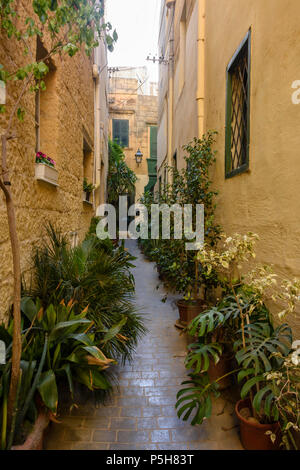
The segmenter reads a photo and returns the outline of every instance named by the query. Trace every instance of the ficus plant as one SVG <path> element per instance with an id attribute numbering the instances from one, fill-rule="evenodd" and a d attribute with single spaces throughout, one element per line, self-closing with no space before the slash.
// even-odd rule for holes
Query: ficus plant
<path id="1" fill-rule="evenodd" d="M 199 139 L 195 138 L 183 148 L 186 153 L 185 158 L 185 167 L 180 171 L 173 167 L 165 166 L 169 176 L 169 181 L 154 198 L 154 202 L 171 206 L 176 203 L 182 207 L 186 204 L 191 205 L 194 211 L 199 204 L 204 204 L 204 239 L 211 247 L 216 244 L 220 236 L 221 228 L 215 221 L 214 215 L 216 207 L 215 199 L 218 192 L 212 188 L 212 182 L 210 174 L 211 169 L 216 159 L 216 153 L 213 149 L 216 132 L 210 131 Z M 208 292 L 216 283 L 216 278 L 213 272 L 208 273 L 201 269 L 201 264 L 196 256 L 197 252 L 192 250 L 186 250 L 185 243 L 190 240 L 185 239 L 177 240 L 174 236 L 174 228 L 175 222 L 174 217 L 171 221 L 171 240 L 160 239 L 158 243 L 152 244 L 154 247 L 151 254 L 164 273 L 170 285 L 177 291 L 183 294 L 185 300 L 192 301 L 199 299 L 199 291 L 201 286 L 205 287 L 204 296 L 207 297 Z M 194 220 L 193 231 L 196 228 Z M 145 200 L 150 198 L 146 195 Z"/>
<path id="2" fill-rule="evenodd" d="M 94 0 L 30 0 L 23 11 L 23 4 L 15 0 L 0 0 L 0 33 L 3 40 L 10 42 L 24 53 L 22 64 L 17 64 L 10 62 L 6 65 L 0 63 L 0 80 L 8 91 L 7 105 L 0 104 L 0 111 L 3 115 L 1 120 L 3 129 L 1 137 L 2 157 L 1 164 L 0 187 L 4 194 L 6 203 L 9 231 L 13 260 L 14 287 L 13 300 L 13 312 L 14 322 L 11 379 L 8 400 L 8 418 L 10 423 L 13 414 L 20 374 L 21 342 L 21 316 L 20 312 L 21 286 L 20 251 L 16 223 L 13 185 L 11 179 L 10 163 L 7 157 L 7 141 L 18 138 L 16 120 L 23 121 L 26 117 L 26 110 L 24 104 L 26 94 L 45 90 L 45 77 L 49 71 L 49 60 L 56 55 L 67 55 L 71 57 L 83 50 L 89 55 L 93 49 L 97 47 L 101 38 L 105 40 L 109 49 L 113 50 L 113 45 L 117 38 L 117 32 L 113 31 L 110 23 L 105 23 L 103 19 L 104 13 L 103 1 Z M 46 46 L 44 56 L 37 60 L 36 53 L 37 38 Z M 17 97 L 12 99 L 14 89 L 17 89 Z"/>

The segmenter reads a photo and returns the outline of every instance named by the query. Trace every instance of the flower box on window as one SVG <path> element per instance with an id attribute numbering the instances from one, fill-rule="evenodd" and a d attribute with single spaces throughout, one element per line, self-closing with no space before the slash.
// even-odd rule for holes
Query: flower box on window
<path id="1" fill-rule="evenodd" d="M 36 153 L 35 179 L 37 180 L 46 182 L 55 186 L 58 186 L 58 172 L 55 167 L 55 162 L 49 157 L 41 152 Z"/>
<path id="2" fill-rule="evenodd" d="M 58 186 L 58 172 L 55 168 L 48 165 L 44 163 L 36 163 L 35 170 L 35 179 L 37 180 L 46 182 L 55 186 Z"/>

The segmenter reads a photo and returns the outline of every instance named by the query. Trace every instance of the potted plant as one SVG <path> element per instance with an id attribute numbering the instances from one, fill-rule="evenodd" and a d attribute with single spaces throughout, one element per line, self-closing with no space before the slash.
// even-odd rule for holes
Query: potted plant
<path id="1" fill-rule="evenodd" d="M 95 187 L 92 183 L 88 183 L 86 176 L 83 181 L 83 201 L 86 202 L 90 202 L 90 196 L 93 191 L 95 188 Z"/>
<path id="2" fill-rule="evenodd" d="M 219 238 L 220 228 L 214 221 L 215 204 L 214 200 L 217 192 L 212 189 L 212 182 L 209 175 L 211 166 L 214 165 L 216 152 L 212 149 L 215 139 L 216 132 L 210 131 L 200 139 L 195 138 L 183 148 L 186 153 L 185 159 L 186 167 L 180 171 L 167 165 L 166 169 L 170 174 L 169 183 L 164 185 L 156 196 L 156 203 L 166 204 L 170 207 L 174 204 L 179 204 L 182 208 L 187 204 L 195 210 L 198 205 L 204 205 L 205 239 L 212 247 Z M 178 301 L 179 319 L 176 326 L 184 327 L 188 323 L 207 307 L 208 294 L 209 288 L 216 282 L 213 272 L 207 276 L 203 276 L 201 264 L 197 258 L 196 251 L 186 250 L 185 244 L 192 241 L 185 239 L 179 240 L 175 239 L 175 216 L 171 219 L 170 240 L 160 239 L 152 253 L 157 264 L 160 276 L 169 285 L 184 296 Z M 190 230 L 195 231 L 195 223 Z M 147 193 L 144 197 L 147 201 Z"/>
<path id="3" fill-rule="evenodd" d="M 7 395 L 10 373 L 12 330 L 12 320 L 7 328 L 0 326 L 0 337 L 7 346 L 7 360 L 5 365 L 0 365 L 0 412 L 2 423 L 1 443 L 0 447 L 4 450 L 13 448 L 18 449 L 34 449 L 41 448 L 43 432 L 49 421 L 57 412 L 59 396 L 58 378 L 66 377 L 70 393 L 73 399 L 73 392 L 74 382 L 84 383 L 90 390 L 101 389 L 105 390 L 112 387 L 102 372 L 116 361 L 106 357 L 96 344 L 95 334 L 91 331 L 94 323 L 87 318 L 88 307 L 78 314 L 74 310 L 75 302 L 71 301 L 66 306 L 63 301 L 58 304 L 51 304 L 44 310 L 39 299 L 34 303 L 32 299 L 23 297 L 21 305 L 22 311 L 22 323 L 24 327 L 22 334 L 22 358 L 21 365 L 22 371 L 12 423 L 7 423 Z"/>
<path id="4" fill-rule="evenodd" d="M 292 331 L 286 323 L 274 328 L 273 320 L 265 304 L 270 298 L 278 304 L 285 303 L 284 308 L 279 315 L 280 319 L 293 312 L 300 295 L 300 280 L 280 282 L 269 266 L 257 266 L 244 275 L 241 274 L 242 266 L 255 256 L 254 245 L 257 238 L 255 234 L 250 233 L 243 236 L 237 234 L 225 239 L 222 249 L 219 252 L 205 248 L 199 252 L 198 258 L 208 273 L 214 269 L 218 272 L 224 290 L 231 299 L 230 307 L 222 312 L 222 303 L 216 310 L 208 312 L 205 319 L 198 318 L 190 325 L 193 335 L 196 331 L 203 342 L 189 353 L 189 365 L 201 363 L 196 370 L 200 375 L 190 374 L 190 381 L 183 383 L 190 386 L 179 391 L 177 405 L 179 415 L 186 419 L 194 412 L 193 424 L 200 423 L 211 414 L 212 396 L 218 396 L 221 382 L 230 375 L 235 376 L 241 387 L 241 398 L 236 406 L 236 413 L 240 423 L 241 438 L 244 448 L 260 450 L 278 448 L 281 441 L 280 434 L 280 413 L 278 384 L 270 384 L 267 380 L 282 373 L 281 369 L 292 351 Z M 223 328 L 229 320 L 233 323 L 232 340 L 235 356 L 235 363 L 230 371 L 215 380 L 209 377 L 208 370 L 212 358 L 217 364 L 222 350 L 220 342 L 210 343 L 211 339 L 221 339 L 214 334 Z M 285 424 L 287 428 L 292 425 Z M 298 420 L 295 425 L 297 430 Z M 300 413 L 298 405 L 297 413 Z"/>
<path id="5" fill-rule="evenodd" d="M 35 159 L 35 178 L 40 181 L 46 182 L 56 186 L 58 185 L 58 173 L 55 166 L 56 166 L 55 162 L 52 158 L 41 152 L 37 152 Z"/>
<path id="6" fill-rule="evenodd" d="M 238 350 L 236 356 L 237 361 L 242 368 L 238 375 L 238 381 L 244 383 L 241 389 L 241 398 L 237 403 L 235 408 L 236 414 L 239 420 L 241 441 L 246 450 L 274 450 L 280 447 L 281 437 L 278 405 L 273 391 L 267 380 L 267 375 L 279 373 L 282 361 L 277 354 L 287 357 L 290 351 L 292 338 L 291 329 L 286 325 L 281 325 L 275 329 L 268 323 L 255 323 L 245 326 L 245 338 L 246 344 L 244 348 L 242 338 L 237 343 Z"/>
<path id="7" fill-rule="evenodd" d="M 195 338 L 196 342 L 188 346 L 188 352 L 185 363 L 188 370 L 195 366 L 195 374 L 207 373 L 210 381 L 214 382 L 220 378 L 224 377 L 219 383 L 219 390 L 223 390 L 231 385 L 231 378 L 229 373 L 232 369 L 232 361 L 234 354 L 232 340 L 240 326 L 240 315 L 233 298 L 229 296 L 221 301 L 217 306 L 209 308 L 195 318 L 188 326 L 188 333 Z"/>
<path id="8" fill-rule="evenodd" d="M 285 358 L 280 352 L 277 356 L 282 359 L 282 365 L 278 371 L 266 374 L 266 379 L 270 392 L 273 393 L 276 404 L 278 410 L 282 436 L 282 442 L 287 450 L 300 450 L 300 412 L 299 408 L 300 396 L 300 346 L 300 341 L 293 341 L 291 353 Z"/>
<path id="9" fill-rule="evenodd" d="M 177 301 L 177 305 L 179 312 L 179 320 L 182 325 L 185 326 L 191 322 L 198 315 L 208 307 L 205 300 L 200 298 L 199 290 L 201 285 L 201 279 L 199 275 L 199 265 L 194 255 L 188 259 L 183 259 L 173 263 L 170 268 L 171 271 L 175 279 L 176 290 L 183 293 L 183 298 Z"/>

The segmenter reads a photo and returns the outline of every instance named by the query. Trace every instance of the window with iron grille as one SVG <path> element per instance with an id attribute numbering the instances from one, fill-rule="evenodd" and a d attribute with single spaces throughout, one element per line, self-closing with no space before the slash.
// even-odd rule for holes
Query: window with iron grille
<path id="1" fill-rule="evenodd" d="M 248 170 L 249 166 L 249 146 L 250 124 L 249 120 L 250 116 L 249 110 L 250 108 L 250 65 L 251 43 L 251 32 L 249 31 L 231 60 L 227 68 L 227 92 L 226 115 L 226 133 L 225 156 L 225 176 L 228 178 Z"/>
<path id="2" fill-rule="evenodd" d="M 128 148 L 129 146 L 129 121 L 124 119 L 113 119 L 113 130 L 113 141 L 117 142 L 121 147 Z"/>

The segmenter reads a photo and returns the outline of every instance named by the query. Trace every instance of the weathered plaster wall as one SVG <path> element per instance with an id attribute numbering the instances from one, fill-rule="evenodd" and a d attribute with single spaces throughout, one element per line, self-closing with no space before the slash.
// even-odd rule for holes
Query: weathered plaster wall
<path id="1" fill-rule="evenodd" d="M 164 163 L 172 164 L 172 158 L 175 152 L 177 153 L 177 166 L 180 170 L 184 165 L 184 153 L 182 146 L 190 142 L 197 133 L 197 72 L 198 68 L 197 57 L 198 17 L 198 3 L 193 0 L 176 0 L 174 14 L 172 7 L 168 9 L 163 1 L 162 5 L 160 22 L 159 51 L 167 62 L 160 65 L 159 92 L 159 121 L 158 144 L 158 174 L 164 183 L 165 174 Z"/>
<path id="2" fill-rule="evenodd" d="M 194 2 L 181 0 L 176 2 L 175 17 L 174 44 L 175 44 L 174 57 L 175 68 L 174 73 L 174 109 L 173 132 L 173 144 L 172 155 L 176 150 L 177 154 L 178 169 L 184 168 L 184 153 L 182 146 L 189 143 L 197 134 L 197 120 L 193 117 L 197 115 L 197 104 L 196 100 L 197 90 L 197 47 L 198 15 L 198 6 Z M 180 22 L 185 22 L 186 33 L 185 36 L 185 43 L 180 42 Z M 180 73 L 181 63 L 180 58 L 183 54 L 185 58 L 183 70 L 182 69 L 183 79 L 183 84 L 181 88 L 180 84 Z M 180 50 L 181 46 L 185 50 Z"/>
<path id="3" fill-rule="evenodd" d="M 212 172 L 215 189 L 219 190 L 217 210 L 217 219 L 228 234 L 251 231 L 258 233 L 261 239 L 257 246 L 258 251 L 257 262 L 273 264 L 276 273 L 287 278 L 300 277 L 300 206 L 298 192 L 300 185 L 299 138 L 300 106 L 292 103 L 292 82 L 300 79 L 299 60 L 300 53 L 299 28 L 300 3 L 295 0 L 206 0 L 205 25 L 205 71 L 196 54 L 197 38 L 204 34 L 199 28 L 201 19 L 198 10 L 202 0 L 194 2 L 177 0 L 175 6 L 174 38 L 175 84 L 174 92 L 173 143 L 172 153 L 177 149 L 177 159 L 179 168 L 184 165 L 183 156 L 178 150 L 190 137 L 197 136 L 197 115 L 195 86 L 205 75 L 205 130 L 217 130 L 217 162 Z M 250 168 L 248 172 L 225 180 L 225 117 L 226 95 L 226 67 L 250 27 L 252 31 L 251 58 L 250 149 Z M 185 2 L 187 12 L 186 49 L 186 79 L 191 81 L 179 91 L 180 45 L 180 23 Z M 167 15 L 162 5 L 162 15 L 160 44 L 161 50 L 167 50 Z M 159 109 L 163 110 L 164 101 L 169 98 L 170 88 L 166 85 L 159 87 Z M 161 83 L 166 84 L 166 70 L 161 66 Z M 291 320 L 299 332 L 300 327 Z M 158 123 L 162 123 L 162 112 Z M 171 130 L 167 127 L 167 136 Z M 159 152 L 163 145 L 159 143 Z"/>
<path id="4" fill-rule="evenodd" d="M 297 0 L 247 0 L 208 0 L 206 4 L 206 96 L 206 129 L 216 129 L 219 134 L 217 140 L 217 162 L 213 177 L 216 188 L 220 191 L 217 212 L 218 219 L 227 233 L 254 231 L 262 238 L 258 246 L 258 261 L 273 264 L 276 272 L 286 277 L 300 277 L 300 204 L 299 200 L 300 174 L 299 148 L 300 144 L 300 105 L 293 105 L 291 98 L 293 81 L 300 78 L 300 58 L 299 26 L 300 4 Z M 252 31 L 250 127 L 250 169 L 247 173 L 225 180 L 224 174 L 225 134 L 225 68 L 250 27 Z"/>
<path id="5" fill-rule="evenodd" d="M 65 234 L 76 231 L 81 240 L 88 228 L 93 211 L 92 207 L 82 202 L 83 158 L 83 137 L 84 133 L 93 148 L 94 128 L 94 118 L 92 60 L 80 53 L 73 58 L 65 57 L 55 59 L 56 68 L 54 88 L 55 103 L 49 103 L 49 117 L 57 105 L 57 109 L 52 118 L 47 120 L 47 135 L 52 148 L 51 156 L 57 163 L 59 188 L 35 180 L 35 96 L 29 92 L 20 104 L 26 108 L 25 122 L 21 123 L 15 120 L 13 126 L 18 138 L 8 143 L 8 161 L 11 171 L 12 190 L 16 206 L 17 224 L 21 250 L 22 271 L 26 273 L 30 265 L 30 256 L 32 249 L 43 237 L 45 223 L 50 222 L 61 228 Z M 6 310 L 12 300 L 12 262 L 4 197 L 1 192 L 0 197 L 0 320 L 4 318 Z M 10 70 L 14 70 L 17 65 L 22 65 L 24 60 L 21 48 L 4 37 L 0 37 L 0 63 Z M 20 83 L 14 83 L 7 86 L 7 106 L 8 112 L 20 89 Z M 19 11 L 24 17 L 28 3 L 19 1 Z M 0 115 L 0 132 L 4 131 L 6 123 L 6 115 Z M 35 44 L 31 44 L 32 50 L 35 55 Z"/>
<path id="6" fill-rule="evenodd" d="M 139 85 L 137 79 L 117 78 L 115 77 L 110 79 L 110 92 L 109 96 L 110 110 L 110 135 L 112 139 L 112 119 L 129 119 L 129 147 L 124 149 L 125 156 L 127 165 L 135 172 L 137 177 L 136 188 L 136 203 L 144 192 L 144 188 L 149 181 L 148 174 L 147 158 L 150 158 L 150 126 L 157 126 L 158 100 L 157 96 L 139 94 L 138 89 Z M 139 147 L 144 156 L 141 164 L 137 165 L 135 158 L 135 154 Z"/>

